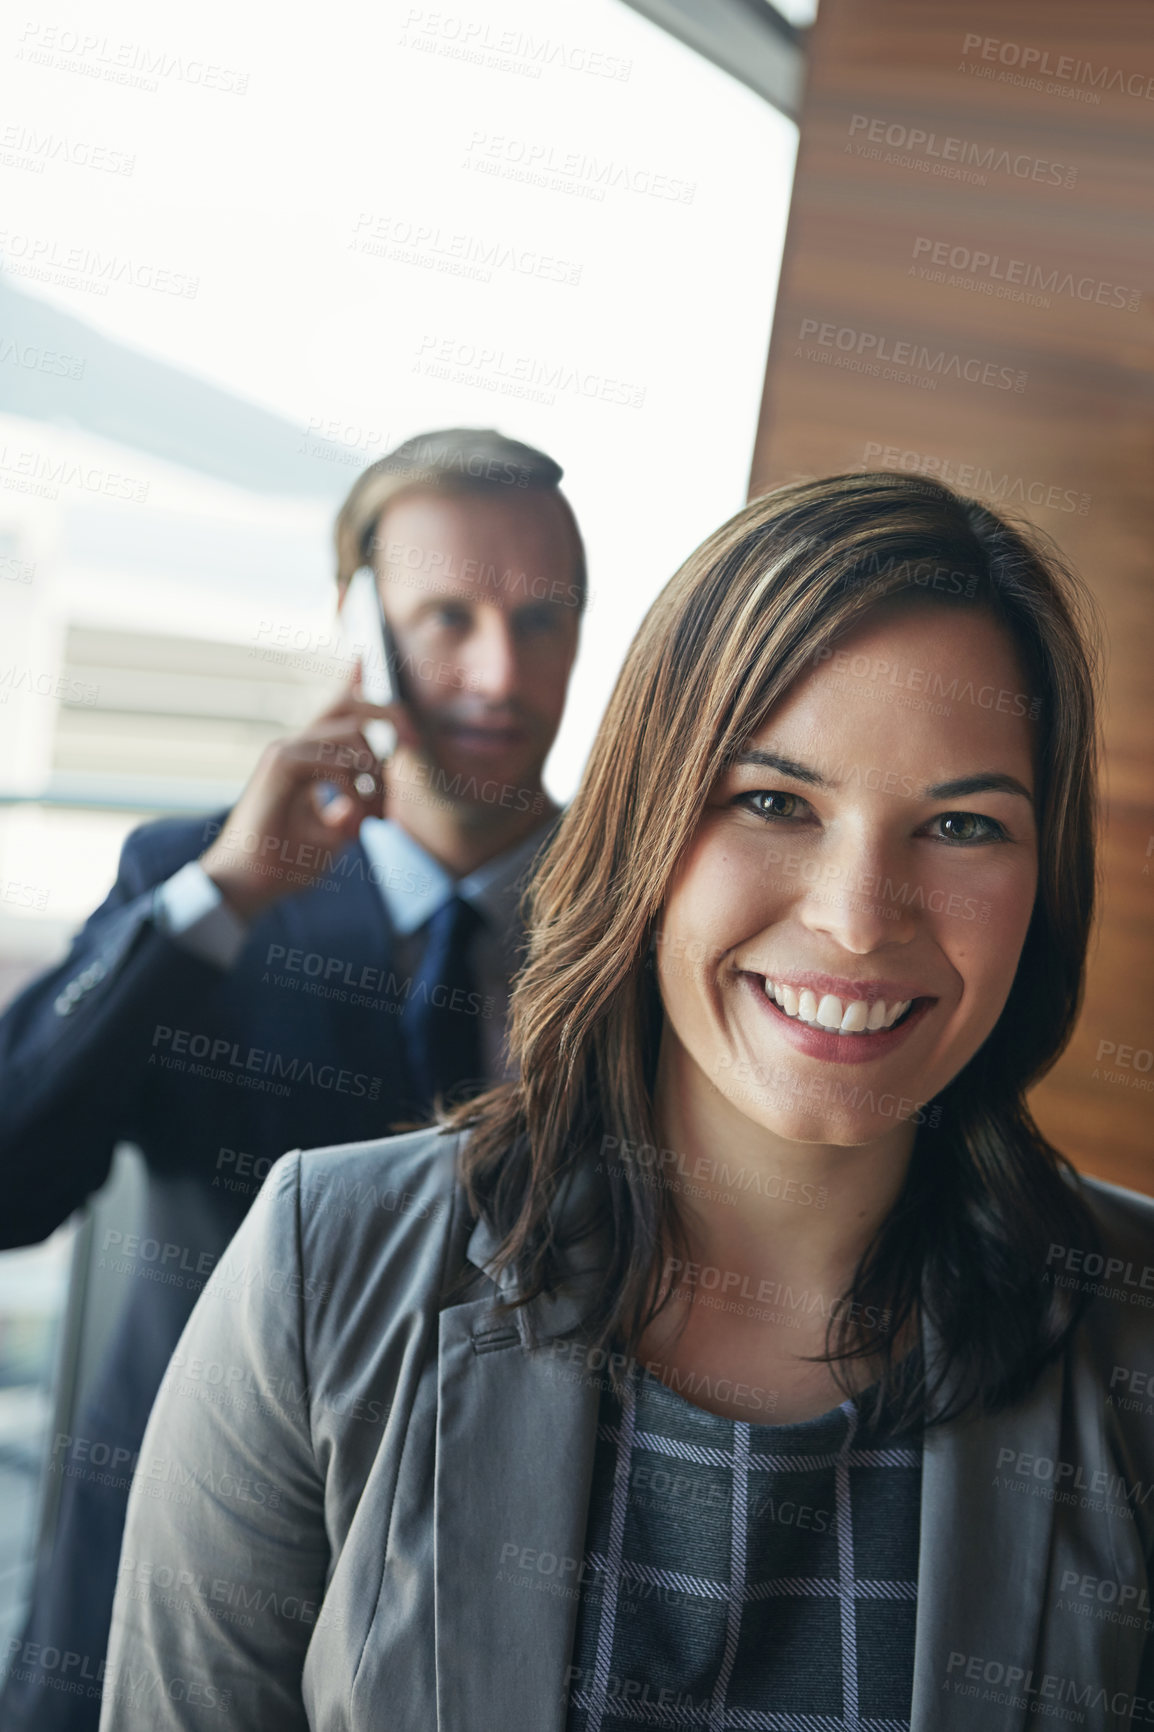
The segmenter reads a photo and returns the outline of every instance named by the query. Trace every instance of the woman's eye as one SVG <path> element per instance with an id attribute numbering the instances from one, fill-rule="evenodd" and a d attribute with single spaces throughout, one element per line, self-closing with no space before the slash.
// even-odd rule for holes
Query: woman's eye
<path id="1" fill-rule="evenodd" d="M 798 795 L 782 791 L 758 790 L 739 798 L 761 817 L 788 819 L 800 816 L 807 803 Z"/>
<path id="2" fill-rule="evenodd" d="M 983 815 L 966 812 L 953 812 L 940 815 L 932 822 L 940 827 L 939 838 L 954 843 L 970 843 L 1005 839 L 1006 832 L 1003 826 L 995 820 Z"/>

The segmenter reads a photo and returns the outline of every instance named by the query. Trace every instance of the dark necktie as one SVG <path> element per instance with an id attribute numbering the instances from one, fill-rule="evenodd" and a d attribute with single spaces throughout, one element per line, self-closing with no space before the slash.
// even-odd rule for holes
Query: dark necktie
<path id="1" fill-rule="evenodd" d="M 483 1002 L 469 955 L 473 939 L 484 924 L 483 917 L 468 903 L 454 894 L 426 923 L 424 947 L 400 1023 L 417 1112 L 431 1117 L 434 1099 L 439 1095 L 448 1104 L 480 1090 L 485 1084 L 480 1035 L 480 1016 Z"/>

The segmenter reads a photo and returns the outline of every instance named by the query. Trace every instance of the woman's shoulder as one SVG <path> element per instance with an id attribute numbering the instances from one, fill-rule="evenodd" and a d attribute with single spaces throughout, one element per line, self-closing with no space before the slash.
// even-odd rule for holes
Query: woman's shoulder
<path id="1" fill-rule="evenodd" d="M 458 1186 L 457 1161 L 463 1135 L 432 1126 L 377 1139 L 295 1151 L 299 1161 L 299 1183 L 303 1209 L 317 1219 L 348 1208 L 428 1218 L 448 1207 Z"/>
<path id="2" fill-rule="evenodd" d="M 1051 1243 L 1047 1249 L 1046 1280 L 1093 1300 L 1083 1320 L 1098 1356 L 1108 1350 L 1121 1361 L 1148 1347 L 1154 1304 L 1154 1199 L 1106 1181 L 1079 1174 L 1078 1191 L 1088 1211 L 1096 1238 L 1096 1243 Z"/>
<path id="3" fill-rule="evenodd" d="M 1147 1278 L 1150 1292 L 1154 1292 L 1154 1198 L 1086 1174 L 1078 1174 L 1078 1182 L 1080 1193 L 1111 1256 L 1126 1255 L 1131 1259 L 1140 1258 L 1144 1266 L 1149 1265 L 1150 1272 Z M 1094 1257 L 1091 1248 L 1084 1247 L 1085 1254 Z"/>
<path id="4" fill-rule="evenodd" d="M 435 1281 L 450 1261 L 460 1261 L 474 1226 L 468 1212 L 456 1165 L 463 1134 L 432 1127 L 380 1139 L 290 1152 L 276 1162 L 265 1183 L 264 1211 L 278 1220 L 267 1231 L 283 1245 L 287 1233 L 296 1235 L 296 1253 L 314 1296 L 389 1279 Z M 450 1257 L 447 1240 L 457 1244 L 457 1258 Z"/>

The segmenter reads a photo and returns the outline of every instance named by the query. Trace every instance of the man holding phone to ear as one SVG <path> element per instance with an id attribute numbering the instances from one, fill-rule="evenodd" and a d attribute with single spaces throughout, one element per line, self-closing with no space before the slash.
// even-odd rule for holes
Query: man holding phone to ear
<path id="1" fill-rule="evenodd" d="M 125 842 L 116 883 L 59 966 L 28 986 L 0 1019 L 0 1144 L 7 1187 L 0 1246 L 39 1241 L 104 1183 L 118 1141 L 137 1144 L 147 1167 L 144 1221 L 100 1226 L 92 1253 L 114 1274 L 122 1308 L 112 1343 L 70 1432 L 55 1437 L 51 1468 L 63 1477 L 55 1546 L 37 1581 L 29 1624 L 10 1656 L 0 1715 L 5 1729 L 94 1728 L 127 1491 L 151 1402 L 195 1299 L 277 1157 L 287 1149 L 370 1138 L 503 1075 L 503 1020 L 521 938 L 516 906 L 526 877 L 558 814 L 541 776 L 561 719 L 587 589 L 582 541 L 555 462 L 539 451 L 486 430 L 447 430 L 411 439 L 359 476 L 336 520 L 339 598 L 370 568 L 389 641 L 359 645 L 361 662 L 334 703 L 303 732 L 268 746 L 230 813 L 146 824 Z M 393 700 L 371 703 L 367 689 L 387 662 Z M 350 1198 L 350 1208 L 404 1208 L 403 1198 Z M 396 743 L 383 762 L 373 746 L 388 722 Z M 218 1399 L 204 1367 L 180 1370 Z M 67 1691 L 52 1654 L 74 1656 Z M 140 1463 L 164 1495 L 163 1464 Z"/>

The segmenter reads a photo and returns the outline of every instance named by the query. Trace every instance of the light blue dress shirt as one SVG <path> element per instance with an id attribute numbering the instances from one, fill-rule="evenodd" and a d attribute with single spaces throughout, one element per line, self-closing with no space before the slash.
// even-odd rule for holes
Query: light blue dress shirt
<path id="1" fill-rule="evenodd" d="M 454 893 L 474 906 L 486 922 L 475 938 L 473 957 L 478 990 L 492 1001 L 493 1014 L 482 1019 L 482 1045 L 487 1077 L 494 1081 L 511 1074 L 504 1039 L 511 976 L 520 964 L 523 932 L 517 909 L 528 871 L 556 820 L 551 817 L 528 837 L 458 881 L 394 820 L 366 818 L 358 836 L 369 861 L 369 877 L 379 890 L 396 942 L 396 965 L 409 973 L 417 967 L 423 946 L 422 927 Z M 178 945 L 225 971 L 233 966 L 248 937 L 248 925 L 232 909 L 198 861 L 189 862 L 158 888 L 153 906 L 155 923 Z"/>

